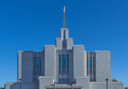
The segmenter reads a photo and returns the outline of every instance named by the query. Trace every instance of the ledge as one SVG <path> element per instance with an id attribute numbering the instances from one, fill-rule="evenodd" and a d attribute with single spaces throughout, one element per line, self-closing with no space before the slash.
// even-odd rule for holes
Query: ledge
<path id="1" fill-rule="evenodd" d="M 72 84 L 72 86 L 68 84 L 57 84 L 54 86 L 55 85 L 46 86 L 46 88 L 82 88 L 82 86 L 78 84 Z"/>

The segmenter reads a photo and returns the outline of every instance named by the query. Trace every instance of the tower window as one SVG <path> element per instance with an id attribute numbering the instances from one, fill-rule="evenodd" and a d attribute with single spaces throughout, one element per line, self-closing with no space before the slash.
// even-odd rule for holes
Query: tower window
<path id="1" fill-rule="evenodd" d="M 41 61 L 40 57 L 34 57 L 34 72 L 35 76 L 39 76 L 41 72 Z"/>
<path id="2" fill-rule="evenodd" d="M 66 37 L 66 30 L 64 30 L 64 36 L 63 34 L 64 37 L 64 41 Z"/>
<path id="3" fill-rule="evenodd" d="M 64 84 L 69 83 L 69 55 L 60 55 L 59 58 L 59 83 Z"/>

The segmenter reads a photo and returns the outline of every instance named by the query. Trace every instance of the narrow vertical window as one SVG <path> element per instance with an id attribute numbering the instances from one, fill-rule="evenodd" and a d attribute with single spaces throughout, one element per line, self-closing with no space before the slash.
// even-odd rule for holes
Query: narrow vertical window
<path id="1" fill-rule="evenodd" d="M 96 56 L 94 52 L 93 53 L 93 81 L 96 81 Z"/>
<path id="2" fill-rule="evenodd" d="M 41 72 L 41 62 L 40 57 L 34 57 L 34 72 L 35 76 L 39 76 Z"/>
<path id="3" fill-rule="evenodd" d="M 68 83 L 69 79 L 69 56 L 67 55 L 60 55 L 59 58 L 59 83 L 65 84 Z"/>
<path id="4" fill-rule="evenodd" d="M 93 52 L 88 52 L 87 55 L 87 74 L 90 78 L 90 81 L 96 81 L 96 60 L 95 53 Z"/>
<path id="5" fill-rule="evenodd" d="M 88 58 L 89 60 L 88 55 L 88 51 L 87 53 L 87 75 L 89 75 L 89 70 L 88 63 L 89 65 Z"/>
<path id="6" fill-rule="evenodd" d="M 62 83 L 62 63 L 61 56 L 59 56 L 59 82 Z"/>
<path id="7" fill-rule="evenodd" d="M 64 37 L 64 41 L 66 37 L 66 30 L 64 30 L 64 36 L 63 34 Z"/>
<path id="8" fill-rule="evenodd" d="M 92 71 L 93 73 L 92 66 L 92 57 L 90 57 L 90 81 L 92 81 Z"/>
<path id="9" fill-rule="evenodd" d="M 66 73 L 66 56 L 63 55 L 62 58 L 62 75 L 63 83 L 67 82 L 66 81 L 66 76 L 67 78 Z"/>
<path id="10" fill-rule="evenodd" d="M 69 55 L 67 55 L 67 82 L 69 82 Z"/>

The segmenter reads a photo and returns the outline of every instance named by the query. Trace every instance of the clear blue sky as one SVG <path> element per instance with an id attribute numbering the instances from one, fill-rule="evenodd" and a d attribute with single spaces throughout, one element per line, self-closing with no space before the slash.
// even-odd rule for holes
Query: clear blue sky
<path id="1" fill-rule="evenodd" d="M 64 5 L 66 4 L 66 20 L 67 26 L 69 30 L 70 35 L 74 40 L 74 44 L 83 44 L 85 45 L 85 49 L 90 51 L 99 50 L 110 50 L 111 52 L 111 71 L 112 78 L 116 78 L 117 80 L 121 81 L 126 85 L 124 86 L 128 86 L 128 66 L 127 68 L 128 62 L 128 0 L 0 0 L 0 86 L 3 86 L 4 83 L 8 81 L 16 81 L 17 79 L 17 51 L 22 50 L 28 50 L 39 51 L 43 50 L 43 45 L 46 44 L 54 44 L 55 42 L 56 37 L 59 37 L 59 33 L 60 29 L 62 26 L 62 13 Z"/>

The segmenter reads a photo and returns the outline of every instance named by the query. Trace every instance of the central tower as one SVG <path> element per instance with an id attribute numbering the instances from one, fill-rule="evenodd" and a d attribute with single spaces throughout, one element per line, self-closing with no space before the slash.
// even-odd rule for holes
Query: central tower
<path id="1" fill-rule="evenodd" d="M 65 12 L 65 7 L 64 5 L 63 14 L 63 23 L 62 27 L 60 31 L 60 38 L 57 38 L 56 41 L 57 54 L 57 58 L 56 60 L 58 61 L 57 65 L 58 63 L 57 70 L 58 70 L 57 73 L 58 74 L 57 77 L 58 75 L 57 79 L 58 81 L 57 82 L 61 84 L 71 84 L 73 80 L 73 64 L 72 59 L 73 61 L 72 56 L 72 49 L 73 41 L 72 39 L 68 37 L 68 29 L 66 27 Z"/>

